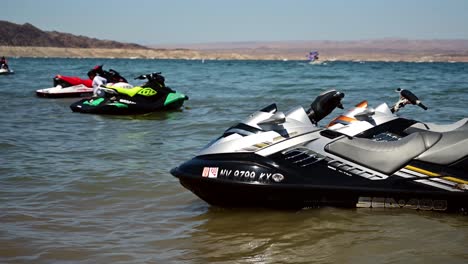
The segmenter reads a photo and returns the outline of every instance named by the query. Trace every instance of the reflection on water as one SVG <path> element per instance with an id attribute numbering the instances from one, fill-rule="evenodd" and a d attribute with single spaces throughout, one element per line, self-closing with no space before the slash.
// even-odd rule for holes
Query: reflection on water
<path id="1" fill-rule="evenodd" d="M 188 108 L 184 107 L 180 108 L 182 109 L 167 111 L 163 111 L 144 114 L 138 115 L 114 115 L 101 116 L 99 117 L 103 117 L 111 119 L 128 120 L 164 120 L 176 118 L 179 116 L 177 113 L 185 111 L 188 111 Z"/>
<path id="2" fill-rule="evenodd" d="M 289 263 L 293 262 L 316 263 L 376 263 L 386 263 L 402 260 L 406 258 L 423 257 L 415 263 L 434 263 L 455 258 L 450 254 L 432 252 L 434 247 L 438 247 L 440 251 L 455 251 L 462 252 L 466 241 L 467 224 L 464 216 L 458 216 L 449 223 L 443 219 L 447 216 L 424 212 L 361 209 L 352 210 L 329 208 L 305 210 L 296 212 L 263 210 L 235 210 L 211 208 L 206 213 L 196 217 L 193 221 L 202 221 L 184 247 L 191 250 L 183 256 L 183 260 L 193 260 L 193 256 L 205 263 Z M 441 234 L 456 236 L 444 245 L 440 244 Z M 426 242 L 420 243 L 423 236 Z M 465 232 L 465 236 L 456 235 Z"/>
<path id="3" fill-rule="evenodd" d="M 344 209 L 326 208 L 297 211 L 281 211 L 257 209 L 227 209 L 211 207 L 181 186 L 168 171 L 192 157 L 205 145 L 227 128 L 263 106 L 276 102 L 282 112 L 298 105 L 307 107 L 316 95 L 325 90 L 335 88 L 345 93 L 344 108 L 351 107 L 365 98 L 373 107 L 383 101 L 392 104 L 397 98 L 394 89 L 400 87 L 412 90 L 429 108 L 428 112 L 407 106 L 400 114 L 424 121 L 448 123 L 467 116 L 468 94 L 466 63 L 363 63 L 331 62 L 326 65 L 315 65 L 294 61 L 207 61 L 203 63 L 191 61 L 162 60 L 40 59 L 10 59 L 17 74 L 0 79 L 0 121 L 0 263 L 407 263 L 467 263 L 468 225 L 466 216 L 406 210 Z M 126 77 L 162 70 L 169 86 L 188 95 L 190 99 L 180 111 L 164 112 L 135 116 L 102 116 L 72 113 L 68 105 L 79 99 L 47 99 L 35 97 L 34 90 L 51 86 L 54 74 L 85 76 L 88 69 L 97 64 L 115 69 Z M 337 111 L 321 122 L 326 123 L 341 111 Z"/>

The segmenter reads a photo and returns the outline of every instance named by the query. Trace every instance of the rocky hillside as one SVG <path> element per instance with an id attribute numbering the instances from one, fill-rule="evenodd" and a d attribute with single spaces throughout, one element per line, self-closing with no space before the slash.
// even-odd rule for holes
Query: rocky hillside
<path id="1" fill-rule="evenodd" d="M 28 23 L 22 25 L 0 20 L 0 46 L 32 47 L 47 47 L 70 48 L 88 48 L 123 49 L 149 49 L 149 48 L 141 45 L 130 43 L 123 43 L 115 41 L 105 40 L 100 40 L 95 38 L 91 38 L 83 36 L 77 36 L 72 34 L 53 31 L 44 31 Z"/>

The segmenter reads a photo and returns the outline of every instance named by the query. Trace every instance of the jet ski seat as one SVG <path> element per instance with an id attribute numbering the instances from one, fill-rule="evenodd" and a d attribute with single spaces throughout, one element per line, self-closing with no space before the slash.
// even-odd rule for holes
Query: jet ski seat
<path id="1" fill-rule="evenodd" d="M 449 165 L 460 160 L 468 155 L 468 126 L 464 125 L 465 129 L 456 129 L 452 131 L 443 133 L 441 139 L 432 147 L 427 151 L 418 156 L 416 159 L 427 162 L 443 165 Z"/>
<path id="2" fill-rule="evenodd" d="M 457 130 L 468 130 L 468 118 L 464 118 L 452 124 L 440 125 L 432 123 L 426 123 L 418 122 L 407 128 L 407 129 L 403 131 L 408 134 L 425 131 L 442 132 L 447 132 Z"/>
<path id="3" fill-rule="evenodd" d="M 440 133 L 432 132 L 421 132 L 414 133 L 398 141 L 380 142 L 364 138 L 353 138 L 343 137 L 330 143 L 325 146 L 325 151 L 343 158 L 386 174 L 392 174 L 410 161 L 436 144 L 442 137 Z"/>

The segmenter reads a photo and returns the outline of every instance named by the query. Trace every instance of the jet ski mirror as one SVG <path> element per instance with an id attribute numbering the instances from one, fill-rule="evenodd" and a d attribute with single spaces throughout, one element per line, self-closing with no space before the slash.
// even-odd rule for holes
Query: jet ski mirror
<path id="1" fill-rule="evenodd" d="M 321 120 L 328 115 L 337 107 L 343 110 L 343 106 L 341 102 L 345 95 L 342 93 L 335 90 L 331 90 L 323 93 L 316 97 L 316 99 L 312 103 L 309 110 L 307 112 L 310 119 L 312 123 L 317 124 Z"/>
<path id="2" fill-rule="evenodd" d="M 284 113 L 282 112 L 277 112 L 269 118 L 263 121 L 258 123 L 258 125 L 278 125 L 283 123 L 286 121 L 286 117 Z"/>

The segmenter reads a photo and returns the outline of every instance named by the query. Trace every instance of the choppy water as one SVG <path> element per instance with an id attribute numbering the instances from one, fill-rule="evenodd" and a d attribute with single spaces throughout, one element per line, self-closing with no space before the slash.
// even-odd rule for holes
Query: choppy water
<path id="1" fill-rule="evenodd" d="M 308 106 L 317 94 L 332 87 L 345 92 L 345 107 L 350 107 L 366 98 L 373 106 L 383 101 L 392 104 L 397 98 L 395 87 L 408 88 L 417 94 L 430 109 L 426 111 L 408 106 L 400 114 L 425 121 L 452 122 L 468 116 L 468 63 L 373 63 L 333 62 L 326 65 L 311 65 L 295 61 L 208 61 L 148 60 L 41 59 L 11 58 L 10 64 L 17 74 L 0 78 L 0 263 L 468 263 L 468 216 L 403 210 L 338 209 L 334 208 L 311 209 L 296 212 L 268 210 L 226 209 L 211 207 L 180 186 L 169 170 L 195 155 L 197 151 L 225 129 L 261 107 L 276 101 L 281 111 L 297 105 Z M 87 115 L 70 112 L 69 105 L 78 99 L 44 99 L 35 97 L 35 89 L 51 87 L 54 74 L 85 76 L 88 69 L 103 62 L 106 69 L 113 68 L 129 79 L 143 73 L 162 71 L 168 85 L 190 96 L 182 111 L 125 117 Z"/>

